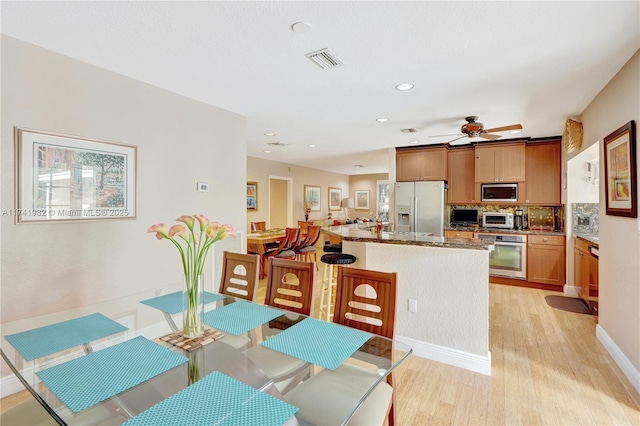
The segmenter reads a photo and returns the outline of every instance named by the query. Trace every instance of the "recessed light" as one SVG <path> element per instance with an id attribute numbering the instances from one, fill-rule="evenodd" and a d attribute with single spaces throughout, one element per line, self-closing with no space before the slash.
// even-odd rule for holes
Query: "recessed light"
<path id="1" fill-rule="evenodd" d="M 361 164 L 357 164 L 355 165 L 354 166 L 354 167 L 359 168 L 363 168 L 366 166 Z"/>
<path id="2" fill-rule="evenodd" d="M 386 122 L 390 119 L 386 118 L 377 118 L 376 121 L 379 122 Z"/>
<path id="3" fill-rule="evenodd" d="M 523 131 L 521 130 L 514 130 L 509 132 L 512 134 L 515 134 L 520 133 Z"/>
<path id="4" fill-rule="evenodd" d="M 304 22 L 295 22 L 291 27 L 292 31 L 296 32 L 297 33 L 306 33 L 310 32 L 312 28 L 311 24 Z"/>
<path id="5" fill-rule="evenodd" d="M 404 91 L 412 89 L 414 86 L 413 84 L 407 83 L 404 83 L 397 85 L 395 88 L 400 91 Z"/>
<path id="6" fill-rule="evenodd" d="M 264 153 L 270 154 L 272 152 L 269 150 L 265 150 Z"/>
<path id="7" fill-rule="evenodd" d="M 416 140 L 412 141 L 410 141 L 409 144 L 416 144 L 419 142 Z"/>
<path id="8" fill-rule="evenodd" d="M 316 148 L 316 145 L 314 144 L 309 144 L 308 147 L 311 148 Z"/>
<path id="9" fill-rule="evenodd" d="M 266 136 L 275 136 L 275 133 L 271 132 L 268 132 L 263 134 Z"/>

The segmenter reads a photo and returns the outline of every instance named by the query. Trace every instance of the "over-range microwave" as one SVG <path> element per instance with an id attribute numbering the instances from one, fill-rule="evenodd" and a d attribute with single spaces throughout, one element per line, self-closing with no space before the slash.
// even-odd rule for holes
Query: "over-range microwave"
<path id="1" fill-rule="evenodd" d="M 490 183 L 492 184 L 481 184 L 481 202 L 518 202 L 518 183 L 502 183 L 496 184 Z"/>

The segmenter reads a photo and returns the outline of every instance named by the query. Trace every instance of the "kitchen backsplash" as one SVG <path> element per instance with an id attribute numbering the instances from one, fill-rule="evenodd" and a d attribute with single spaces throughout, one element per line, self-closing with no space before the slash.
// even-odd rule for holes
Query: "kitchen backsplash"
<path id="1" fill-rule="evenodd" d="M 598 235 L 599 227 L 599 203 L 572 203 L 572 233 L 578 233 L 592 235 Z"/>
<path id="2" fill-rule="evenodd" d="M 528 225 L 529 207 L 542 207 L 540 206 L 516 205 L 447 205 L 446 226 L 449 226 L 450 222 L 451 212 L 453 208 L 478 209 L 481 217 L 485 212 L 498 212 L 511 213 L 515 214 L 515 209 L 522 209 L 525 220 L 525 225 Z M 552 208 L 554 212 L 557 230 L 564 231 L 565 219 L 564 221 L 565 213 L 565 208 L 556 206 Z"/>

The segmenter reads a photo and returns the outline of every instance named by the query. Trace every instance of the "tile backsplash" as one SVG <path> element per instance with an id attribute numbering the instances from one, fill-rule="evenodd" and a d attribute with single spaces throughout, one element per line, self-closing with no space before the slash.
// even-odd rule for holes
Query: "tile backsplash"
<path id="1" fill-rule="evenodd" d="M 481 217 L 485 213 L 499 212 L 514 213 L 516 209 L 522 209 L 525 220 L 525 229 L 527 229 L 529 224 L 528 225 L 529 208 L 534 206 L 524 205 L 447 205 L 447 213 L 445 221 L 445 226 L 449 226 L 450 222 L 450 215 L 453 208 L 473 208 L 478 209 Z M 556 206 L 551 207 L 551 208 L 555 217 L 555 228 L 559 231 L 564 231 L 564 217 L 565 211 L 564 207 Z"/>
<path id="2" fill-rule="evenodd" d="M 591 235 L 598 235 L 599 227 L 599 203 L 572 203 L 572 232 Z"/>

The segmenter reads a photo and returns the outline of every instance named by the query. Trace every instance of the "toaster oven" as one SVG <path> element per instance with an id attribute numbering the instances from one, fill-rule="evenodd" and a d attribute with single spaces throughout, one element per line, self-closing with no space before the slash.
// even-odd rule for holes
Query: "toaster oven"
<path id="1" fill-rule="evenodd" d="M 512 229 L 514 226 L 514 215 L 511 213 L 491 212 L 493 213 L 484 213 L 482 217 L 482 226 L 488 228 Z"/>

